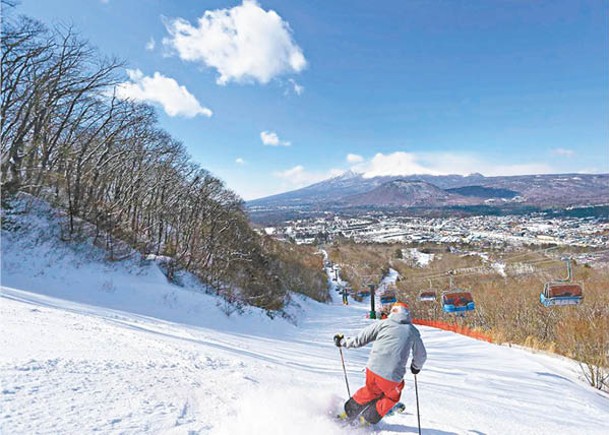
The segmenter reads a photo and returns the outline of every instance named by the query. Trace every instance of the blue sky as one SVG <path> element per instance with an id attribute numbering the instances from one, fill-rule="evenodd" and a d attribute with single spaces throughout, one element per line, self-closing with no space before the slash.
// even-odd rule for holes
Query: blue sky
<path id="1" fill-rule="evenodd" d="M 117 90 L 121 96 L 147 102 L 157 106 L 163 128 L 186 145 L 193 160 L 225 181 L 227 186 L 248 200 L 301 187 L 352 169 L 368 176 L 422 173 L 438 174 L 479 172 L 487 176 L 541 173 L 609 173 L 609 3 L 605 0 L 578 1 L 482 0 L 407 1 L 277 0 L 242 1 L 162 0 L 21 0 L 18 11 L 49 24 L 71 24 L 102 53 L 126 60 L 125 81 Z"/>

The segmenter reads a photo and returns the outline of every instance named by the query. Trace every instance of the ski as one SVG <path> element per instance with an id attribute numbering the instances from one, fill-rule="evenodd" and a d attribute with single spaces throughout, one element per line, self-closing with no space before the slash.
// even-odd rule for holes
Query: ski
<path id="1" fill-rule="evenodd" d="M 356 427 L 366 427 L 373 426 L 360 415 L 368 408 L 364 408 L 358 415 L 350 419 L 348 417 L 345 411 L 343 410 L 336 414 L 336 418 L 342 422 L 348 425 Z M 396 414 L 400 414 L 404 412 L 406 408 L 403 402 L 397 402 L 391 409 L 384 417 L 391 416 Z"/>

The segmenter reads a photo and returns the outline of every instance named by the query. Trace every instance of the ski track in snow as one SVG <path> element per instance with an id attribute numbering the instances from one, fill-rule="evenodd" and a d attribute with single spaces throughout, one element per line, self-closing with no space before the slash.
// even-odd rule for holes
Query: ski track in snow
<path id="1" fill-rule="evenodd" d="M 299 322 L 296 326 L 282 319 L 272 320 L 259 311 L 226 317 L 213 296 L 168 284 L 155 265 L 139 266 L 103 263 L 94 258 L 83 260 L 79 251 L 59 247 L 49 239 L 34 241 L 3 232 L 0 304 L 0 434 L 223 434 L 325 434 L 366 433 L 393 434 L 418 433 L 413 377 L 408 372 L 402 397 L 407 413 L 387 417 L 376 428 L 356 429 L 339 425 L 331 416 L 347 395 L 339 353 L 331 340 L 336 331 L 352 335 L 372 321 L 365 318 L 369 306 L 352 302 L 345 307 L 333 287 L 331 304 L 321 304 L 299 298 L 292 310 Z M 609 426 L 609 396 L 583 383 L 576 361 L 519 348 L 491 344 L 432 328 L 419 327 L 430 358 L 418 378 L 422 433 L 427 434 L 606 434 Z M 364 367 L 371 347 L 344 352 L 351 393 L 364 383 Z"/>

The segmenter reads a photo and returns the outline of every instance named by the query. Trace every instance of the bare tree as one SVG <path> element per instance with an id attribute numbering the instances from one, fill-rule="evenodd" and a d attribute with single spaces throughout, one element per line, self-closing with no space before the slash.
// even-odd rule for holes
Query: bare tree
<path id="1" fill-rule="evenodd" d="M 6 22 L 2 29 L 2 72 L 0 110 L 1 165 L 3 193 L 21 191 L 45 198 L 68 211 L 65 238 L 79 234 L 78 222 L 88 222 L 96 227 L 94 242 L 106 246 L 112 259 L 122 257 L 116 250 L 117 240 L 146 253 L 170 256 L 166 270 L 171 279 L 181 269 L 188 270 L 216 288 L 230 303 L 258 305 L 272 311 L 280 309 L 286 301 L 290 285 L 304 285 L 305 279 L 292 280 L 288 275 L 299 274 L 296 267 L 289 266 L 270 242 L 266 242 L 250 227 L 241 198 L 226 187 L 222 181 L 191 161 L 183 145 L 159 128 L 157 117 L 149 106 L 117 99 L 113 93 L 114 86 L 122 80 L 118 69 L 123 64 L 115 59 L 102 57 L 70 27 L 47 29 L 36 21 L 22 17 Z M 309 284 L 325 289 L 323 280 L 307 280 Z"/>

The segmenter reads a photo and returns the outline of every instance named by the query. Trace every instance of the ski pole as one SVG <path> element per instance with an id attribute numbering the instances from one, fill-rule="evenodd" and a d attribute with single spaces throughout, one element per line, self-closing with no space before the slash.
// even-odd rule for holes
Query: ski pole
<path id="1" fill-rule="evenodd" d="M 417 381 L 417 376 L 418 375 L 414 374 L 415 388 L 416 401 L 417 409 L 418 427 L 418 431 L 419 435 L 421 435 L 421 425 L 420 421 L 419 404 L 418 390 Z"/>
<path id="2" fill-rule="evenodd" d="M 339 350 L 341 358 L 342 366 L 344 374 L 349 398 L 351 397 L 349 385 L 346 371 L 344 359 L 342 349 L 342 347 L 339 347 Z"/>

